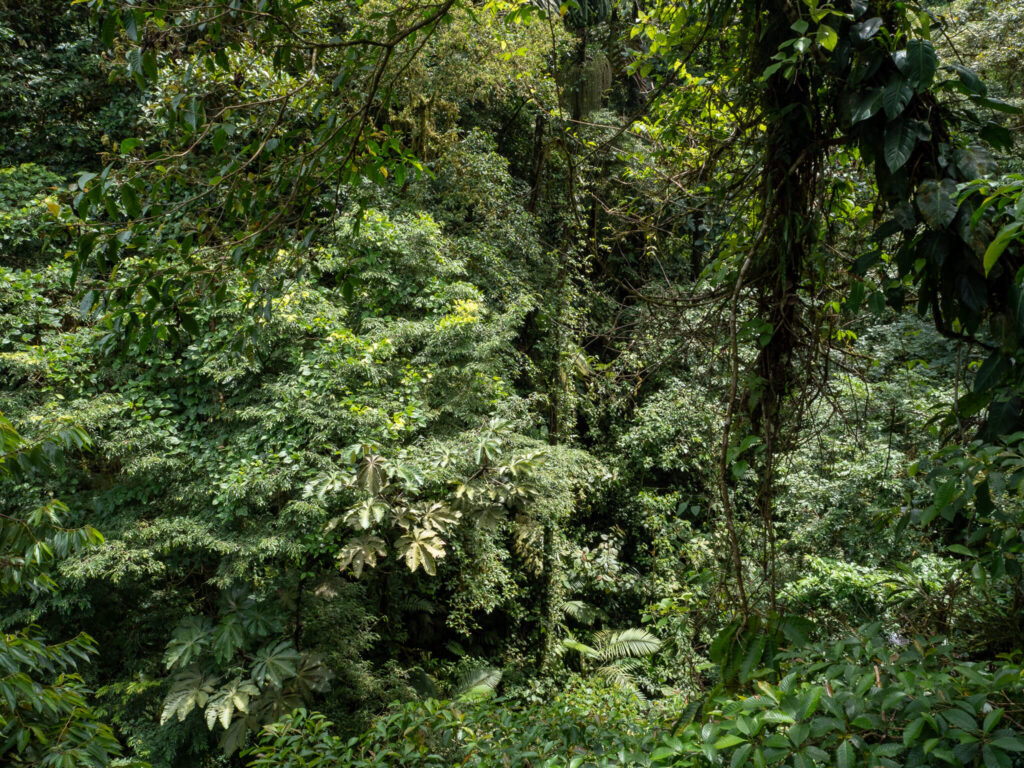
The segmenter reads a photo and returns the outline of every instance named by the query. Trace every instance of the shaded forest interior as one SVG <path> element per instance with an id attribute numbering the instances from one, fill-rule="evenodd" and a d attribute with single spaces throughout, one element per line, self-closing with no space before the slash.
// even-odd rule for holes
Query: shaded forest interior
<path id="1" fill-rule="evenodd" d="M 755 766 L 1024 767 L 1024 0 L 144 0 L 0 0 L 0 764 L 20 768 L 166 768 Z"/>

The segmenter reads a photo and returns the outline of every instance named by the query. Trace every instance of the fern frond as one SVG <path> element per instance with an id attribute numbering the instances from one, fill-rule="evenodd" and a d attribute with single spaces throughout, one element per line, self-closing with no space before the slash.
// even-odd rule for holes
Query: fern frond
<path id="1" fill-rule="evenodd" d="M 433 615 L 436 610 L 436 605 L 431 601 L 420 597 L 411 596 L 398 600 L 396 607 L 403 613 L 423 613 Z"/>

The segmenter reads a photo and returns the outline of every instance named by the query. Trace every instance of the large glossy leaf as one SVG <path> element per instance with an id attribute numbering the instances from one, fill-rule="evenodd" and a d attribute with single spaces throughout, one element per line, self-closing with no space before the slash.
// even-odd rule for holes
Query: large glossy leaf
<path id="1" fill-rule="evenodd" d="M 967 67 L 960 64 L 955 63 L 951 65 L 952 70 L 956 72 L 961 83 L 968 92 L 982 96 L 987 96 L 987 87 L 975 71 Z"/>
<path id="2" fill-rule="evenodd" d="M 879 88 L 872 88 L 865 92 L 858 92 L 853 95 L 850 103 L 851 123 L 855 124 L 874 116 L 882 106 L 883 102 L 883 91 Z"/>
<path id="3" fill-rule="evenodd" d="M 979 106 L 1012 115 L 1018 115 L 1022 114 L 1022 109 L 1014 105 L 1004 101 L 984 96 L 974 96 L 970 99 Z"/>
<path id="4" fill-rule="evenodd" d="M 997 349 L 991 353 L 978 370 L 973 385 L 973 392 L 986 392 L 991 390 L 999 384 L 1010 369 L 1011 365 L 1003 350 Z"/>
<path id="5" fill-rule="evenodd" d="M 912 87 L 920 93 L 931 85 L 937 68 L 938 62 L 935 50 L 931 42 L 924 40 L 911 40 L 903 51 L 898 51 L 894 56 L 897 66 Z"/>
<path id="6" fill-rule="evenodd" d="M 956 183 L 949 179 L 944 179 L 940 181 L 929 179 L 920 184 L 916 197 L 916 203 L 926 223 L 933 229 L 939 230 L 947 227 L 954 221 L 958 208 Z"/>
<path id="7" fill-rule="evenodd" d="M 883 20 L 879 17 L 873 17 L 864 21 L 852 25 L 850 29 L 850 34 L 851 40 L 855 43 L 865 43 L 874 37 L 879 31 L 883 24 Z"/>
<path id="8" fill-rule="evenodd" d="M 912 99 L 914 91 L 909 82 L 903 77 L 899 75 L 893 75 L 885 86 L 882 95 L 882 105 L 887 117 L 892 120 L 898 117 L 905 109 Z"/>
<path id="9" fill-rule="evenodd" d="M 886 164 L 891 172 L 895 172 L 904 166 L 910 158 L 917 140 L 917 131 L 910 121 L 901 118 L 894 121 L 886 128 L 884 144 L 884 157 Z"/>

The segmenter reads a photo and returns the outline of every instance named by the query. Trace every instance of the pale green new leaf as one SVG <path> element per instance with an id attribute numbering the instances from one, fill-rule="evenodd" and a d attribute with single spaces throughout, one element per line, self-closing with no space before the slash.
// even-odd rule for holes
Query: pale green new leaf
<path id="1" fill-rule="evenodd" d="M 160 721 L 161 725 L 167 722 L 173 716 L 177 716 L 178 721 L 182 721 L 193 709 L 205 707 L 217 681 L 216 678 L 209 679 L 198 667 L 194 666 L 177 674 L 172 680 L 171 688 L 164 700 Z"/>
<path id="2" fill-rule="evenodd" d="M 450 528 L 456 524 L 461 517 L 461 513 L 441 503 L 434 503 L 424 508 L 420 508 L 420 519 L 424 527 L 433 531 L 442 532 Z"/>
<path id="3" fill-rule="evenodd" d="M 1003 227 L 992 242 L 987 248 L 983 257 L 983 264 L 986 275 L 989 273 L 1011 242 L 1021 236 L 1021 230 L 1024 226 L 1024 222 L 1015 222 Z"/>
<path id="4" fill-rule="evenodd" d="M 420 567 L 430 575 L 436 575 L 436 558 L 444 557 L 444 543 L 434 532 L 424 528 L 416 528 L 399 539 L 397 544 L 407 565 L 411 571 L 415 571 Z"/>
<path id="5" fill-rule="evenodd" d="M 211 696 L 206 707 L 205 718 L 208 729 L 212 730 L 218 720 L 222 727 L 227 729 L 230 725 L 236 711 L 244 713 L 248 713 L 250 698 L 259 694 L 259 690 L 252 682 L 247 680 L 243 681 L 241 677 L 236 677 L 229 683 L 221 688 Z"/>

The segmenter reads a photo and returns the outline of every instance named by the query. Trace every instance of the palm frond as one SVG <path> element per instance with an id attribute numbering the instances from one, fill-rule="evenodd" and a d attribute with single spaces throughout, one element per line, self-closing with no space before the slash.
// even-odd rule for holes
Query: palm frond
<path id="1" fill-rule="evenodd" d="M 595 669 L 595 674 L 603 679 L 615 687 L 622 690 L 630 692 L 642 700 L 646 698 L 638 686 L 636 680 L 633 675 L 618 662 L 610 664 Z"/>
<path id="2" fill-rule="evenodd" d="M 623 630 L 601 630 L 594 635 L 594 644 L 596 651 L 596 658 L 607 662 L 630 657 L 639 658 L 648 656 L 659 650 L 661 646 L 661 641 L 651 633 L 639 628 L 631 628 Z"/>
<path id="3" fill-rule="evenodd" d="M 586 603 L 580 600 L 571 600 L 562 603 L 562 611 L 568 616 L 581 624 L 588 626 L 592 625 L 600 616 L 602 612 L 597 608 Z"/>
<path id="4" fill-rule="evenodd" d="M 573 650 L 588 658 L 599 658 L 599 651 L 592 647 L 575 639 L 572 635 L 562 640 L 560 645 L 563 650 Z"/>
<path id="5" fill-rule="evenodd" d="M 461 676 L 455 690 L 455 696 L 460 699 L 475 699 L 489 696 L 494 693 L 501 681 L 503 674 L 501 670 L 490 666 L 483 666 L 468 671 Z"/>

